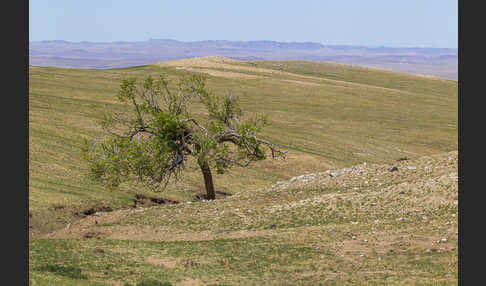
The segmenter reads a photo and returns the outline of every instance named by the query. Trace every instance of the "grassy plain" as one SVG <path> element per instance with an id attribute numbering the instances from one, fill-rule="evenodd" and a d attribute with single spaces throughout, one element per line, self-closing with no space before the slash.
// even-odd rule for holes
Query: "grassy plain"
<path id="1" fill-rule="evenodd" d="M 272 184 L 306 173 L 314 173 L 361 164 L 391 164 L 401 158 L 416 159 L 424 156 L 457 150 L 457 81 L 327 63 L 258 61 L 253 63 L 210 57 L 183 60 L 122 69 L 93 70 L 29 67 L 29 188 L 31 285 L 134 285 L 144 279 L 153 279 L 179 285 L 305 285 L 362 284 L 372 278 L 379 282 L 370 284 L 413 284 L 414 279 L 423 284 L 454 284 L 457 262 L 456 241 L 450 234 L 443 250 L 415 242 L 433 243 L 452 228 L 452 234 L 458 225 L 449 216 L 457 212 L 453 205 L 457 196 L 457 186 L 439 172 L 426 175 L 425 168 L 415 177 L 383 178 L 382 185 L 372 184 L 374 176 L 368 178 L 370 189 L 360 193 L 365 178 L 357 176 L 355 181 L 337 185 L 325 180 L 314 186 L 299 185 L 292 188 L 268 189 Z M 94 138 L 99 132 L 96 123 L 104 113 L 127 108 L 116 101 L 115 95 L 122 79 L 162 74 L 174 79 L 185 72 L 204 72 L 209 74 L 208 86 L 216 93 L 232 92 L 240 97 L 242 107 L 250 113 L 267 113 L 272 123 L 264 132 L 265 137 L 290 151 L 286 161 L 262 161 L 246 169 L 236 168 L 226 175 L 215 175 L 215 188 L 222 193 L 239 194 L 214 203 L 209 207 L 194 200 L 194 196 L 204 192 L 202 178 L 197 170 L 189 171 L 179 183 L 171 185 L 164 193 L 153 193 L 138 186 L 123 185 L 118 191 L 109 191 L 87 179 L 86 166 L 79 156 L 82 138 Z M 135 194 L 195 202 L 191 205 L 162 206 L 142 211 L 131 208 Z M 405 201 L 403 195 L 382 192 L 385 187 L 424 180 L 429 176 L 435 181 L 419 185 L 417 195 Z M 114 209 L 104 221 L 94 215 L 83 219 L 75 213 L 100 204 Z M 372 230 L 376 238 L 394 246 L 389 248 L 379 244 L 365 251 L 356 240 L 357 236 L 372 242 Z M 351 244 L 348 253 L 338 251 L 340 242 Z M 458 167 L 438 159 L 452 174 Z M 315 203 L 307 204 L 312 197 L 322 197 Z M 365 206 L 366 202 L 378 204 L 380 208 Z M 196 105 L 196 112 L 202 117 L 204 111 Z M 423 216 L 431 218 L 423 224 Z M 375 226 L 375 220 L 384 222 Z"/>

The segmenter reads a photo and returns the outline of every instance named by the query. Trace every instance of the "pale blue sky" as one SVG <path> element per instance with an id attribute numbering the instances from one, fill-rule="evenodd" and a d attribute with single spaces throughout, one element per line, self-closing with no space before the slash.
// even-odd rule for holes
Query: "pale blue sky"
<path id="1" fill-rule="evenodd" d="M 128 1 L 122 0 L 88 0 L 80 1 L 58 0 L 29 0 L 29 41 L 54 40 L 103 42 L 122 41 L 142 41 L 150 39 L 173 39 L 183 41 L 216 40 L 270 40 L 286 42 L 298 42 L 309 41 L 332 45 L 359 45 L 372 46 L 458 48 L 458 1 L 444 0 L 295 0 L 247 0 L 243 1 L 205 0 L 196 1 L 184 0 L 175 1 L 151 0 Z"/>

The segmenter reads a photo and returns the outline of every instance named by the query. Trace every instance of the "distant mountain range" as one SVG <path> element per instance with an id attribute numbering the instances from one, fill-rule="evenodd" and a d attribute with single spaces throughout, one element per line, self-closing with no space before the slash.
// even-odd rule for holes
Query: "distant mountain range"
<path id="1" fill-rule="evenodd" d="M 186 42 L 164 39 L 153 39 L 148 41 L 134 42 L 107 42 L 103 43 L 95 42 L 43 41 L 29 43 L 29 64 L 33 66 L 49 66 L 75 68 L 92 68 L 97 69 L 116 68 L 150 64 L 158 62 L 185 58 L 209 56 L 221 56 L 245 61 L 254 60 L 293 60 L 326 61 L 352 65 L 357 65 L 391 69 L 397 71 L 437 76 L 452 79 L 458 79 L 458 50 L 449 48 L 401 48 L 331 45 L 312 42 L 242 41 L 209 40 L 205 41 Z"/>

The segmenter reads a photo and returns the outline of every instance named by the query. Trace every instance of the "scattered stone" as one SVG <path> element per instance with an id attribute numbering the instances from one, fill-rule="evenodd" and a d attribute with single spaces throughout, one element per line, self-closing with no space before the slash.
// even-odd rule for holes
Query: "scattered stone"
<path id="1" fill-rule="evenodd" d="M 447 239 L 446 238 L 442 238 L 441 241 L 443 243 L 447 242 Z"/>
<path id="2" fill-rule="evenodd" d="M 394 166 L 390 168 L 389 171 L 391 172 L 398 171 L 398 167 L 396 166 Z"/>
<path id="3" fill-rule="evenodd" d="M 407 169 L 410 170 L 415 170 L 418 169 L 414 166 L 408 166 Z"/>
<path id="4" fill-rule="evenodd" d="M 338 177 L 344 175 L 344 172 L 340 171 L 341 172 L 330 172 L 330 177 Z"/>
<path id="5" fill-rule="evenodd" d="M 403 190 L 398 193 L 400 194 L 405 194 L 405 190 L 404 192 Z"/>

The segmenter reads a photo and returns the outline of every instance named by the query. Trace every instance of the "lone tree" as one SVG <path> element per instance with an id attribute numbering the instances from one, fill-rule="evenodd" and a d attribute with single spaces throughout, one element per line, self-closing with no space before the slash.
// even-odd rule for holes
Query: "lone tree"
<path id="1" fill-rule="evenodd" d="M 106 115 L 100 124 L 103 131 L 94 142 L 85 141 L 82 157 L 89 162 L 91 178 L 103 182 L 108 188 L 114 188 L 126 181 L 140 182 L 156 190 L 164 189 L 171 178 L 177 179 L 179 172 L 184 169 L 191 155 L 203 174 L 208 199 L 215 199 L 215 194 L 211 169 L 215 169 L 220 174 L 235 165 L 246 167 L 252 162 L 265 159 L 268 149 L 273 158 L 285 158 L 286 151 L 282 151 L 272 143 L 257 136 L 262 127 L 268 124 L 267 116 L 257 116 L 245 119 L 236 99 L 230 94 L 220 97 L 213 94 L 205 87 L 206 77 L 202 74 L 191 74 L 180 77 L 175 89 L 170 89 L 168 80 L 161 75 L 156 81 L 150 75 L 140 82 L 135 79 L 122 80 L 117 97 L 120 101 L 131 106 L 129 112 Z M 200 107 L 205 106 L 207 114 L 197 118 L 190 107 Z"/>

